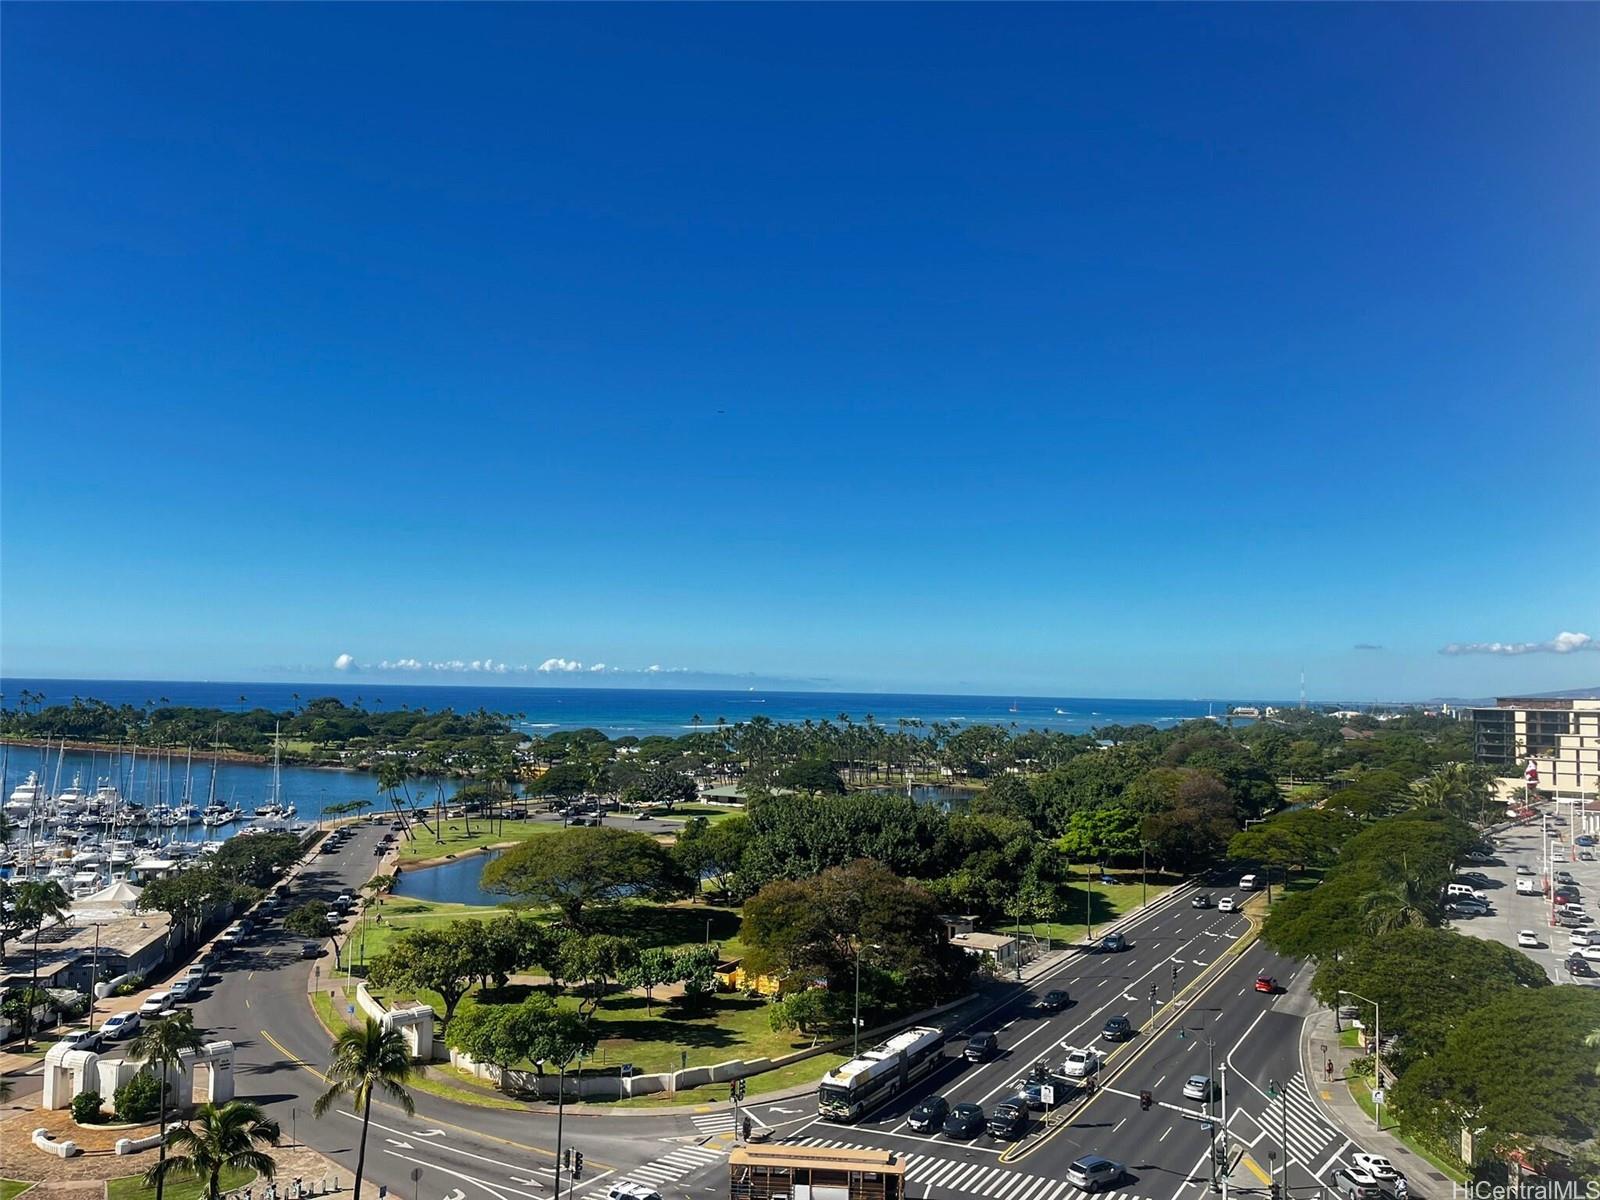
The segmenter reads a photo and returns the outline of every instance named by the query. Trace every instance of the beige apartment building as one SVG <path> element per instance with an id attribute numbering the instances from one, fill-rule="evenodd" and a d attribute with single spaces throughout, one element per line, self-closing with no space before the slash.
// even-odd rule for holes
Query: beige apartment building
<path id="1" fill-rule="evenodd" d="M 1528 760 L 1537 772 L 1539 792 L 1558 800 L 1593 802 L 1600 797 L 1600 698 L 1585 699 L 1500 698 L 1494 707 L 1472 709 L 1476 761 L 1491 764 L 1508 764 Z"/>

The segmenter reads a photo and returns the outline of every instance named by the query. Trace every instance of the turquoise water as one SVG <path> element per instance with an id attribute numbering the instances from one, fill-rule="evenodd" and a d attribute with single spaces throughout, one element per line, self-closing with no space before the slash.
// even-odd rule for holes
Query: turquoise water
<path id="1" fill-rule="evenodd" d="M 496 906 L 507 902 L 509 898 L 503 894 L 486 892 L 480 884 L 484 868 L 499 854 L 490 854 L 464 858 L 436 866 L 402 870 L 394 888 L 394 895 L 430 901 L 488 906 Z"/>

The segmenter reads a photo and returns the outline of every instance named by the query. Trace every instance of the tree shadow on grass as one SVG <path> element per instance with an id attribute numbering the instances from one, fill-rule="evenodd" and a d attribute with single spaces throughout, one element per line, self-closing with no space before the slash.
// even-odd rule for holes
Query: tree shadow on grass
<path id="1" fill-rule="evenodd" d="M 734 995 L 718 995 L 711 1002 L 697 1005 L 655 1000 L 654 1015 L 647 1015 L 644 997 L 626 994 L 609 996 L 602 1007 L 603 1018 L 597 1026 L 611 1053 L 625 1053 L 631 1044 L 664 1044 L 686 1050 L 728 1050 L 731 1056 L 758 1053 L 751 1045 L 752 1035 L 768 1035 L 765 1013 L 769 1006 L 767 1000 Z M 803 1037 L 777 1049 L 778 1053 L 809 1047 L 811 1038 Z"/>
<path id="2" fill-rule="evenodd" d="M 732 940 L 739 932 L 740 918 L 738 910 L 702 905 L 674 905 L 634 903 L 594 913 L 593 923 L 597 931 L 631 937 L 640 947 L 677 946 L 706 942 L 708 923 L 711 944 Z"/>

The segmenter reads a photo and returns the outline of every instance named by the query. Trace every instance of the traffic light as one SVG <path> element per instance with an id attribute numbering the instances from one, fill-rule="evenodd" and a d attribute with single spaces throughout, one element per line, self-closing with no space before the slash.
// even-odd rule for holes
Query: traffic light
<path id="1" fill-rule="evenodd" d="M 738 1099 L 743 1100 L 746 1094 L 747 1088 L 746 1079 L 740 1078 L 736 1083 Z"/>
<path id="2" fill-rule="evenodd" d="M 1271 1200 L 1281 1200 L 1281 1196 L 1280 1185 L 1276 1182 L 1272 1182 L 1270 1190 L 1270 1194 Z"/>
<path id="3" fill-rule="evenodd" d="M 736 1081 L 729 1084 L 729 1093 L 730 1101 L 738 1101 L 738 1086 Z"/>
<path id="4" fill-rule="evenodd" d="M 570 1170 L 571 1162 L 571 1156 L 572 1152 L 570 1148 L 565 1148 L 562 1153 L 562 1161 L 561 1165 L 563 1170 Z"/>
<path id="5" fill-rule="evenodd" d="M 1149 1111 L 1153 1103 L 1153 1098 L 1151 1092 L 1147 1090 L 1141 1090 L 1139 1097 L 1139 1103 L 1142 1111 Z"/>
<path id="6" fill-rule="evenodd" d="M 574 1179 L 581 1177 L 583 1169 L 583 1155 L 581 1151 L 574 1151 L 573 1156 L 573 1169 L 572 1173 Z"/>

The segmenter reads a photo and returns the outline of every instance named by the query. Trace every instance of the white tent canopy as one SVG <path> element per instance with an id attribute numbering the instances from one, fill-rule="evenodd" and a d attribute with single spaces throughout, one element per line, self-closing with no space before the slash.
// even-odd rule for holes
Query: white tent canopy
<path id="1" fill-rule="evenodd" d="M 91 910 L 120 909 L 131 912 L 143 890 L 123 880 L 119 880 L 105 888 L 75 902 L 73 906 L 75 910 Z"/>

